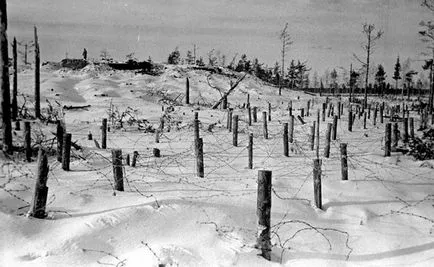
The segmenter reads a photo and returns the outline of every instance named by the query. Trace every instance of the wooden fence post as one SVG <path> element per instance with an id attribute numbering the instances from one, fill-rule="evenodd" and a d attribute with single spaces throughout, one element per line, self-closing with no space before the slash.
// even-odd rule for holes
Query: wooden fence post
<path id="1" fill-rule="evenodd" d="M 72 135 L 69 133 L 64 133 L 63 137 L 63 141 L 62 160 L 62 169 L 66 171 L 69 171 L 70 169 L 70 159 L 71 141 Z"/>
<path id="2" fill-rule="evenodd" d="M 263 122 L 263 135 L 265 139 L 268 139 L 268 135 L 267 122 L 267 114 L 264 110 L 264 112 L 262 112 Z"/>
<path id="3" fill-rule="evenodd" d="M 326 139 L 324 153 L 324 157 L 329 158 L 330 152 L 330 143 L 332 127 L 332 123 L 329 123 L 327 124 Z"/>
<path id="4" fill-rule="evenodd" d="M 385 153 L 385 157 L 390 157 L 391 153 L 391 123 L 386 123 L 385 132 L 385 149 L 384 147 Z"/>
<path id="5" fill-rule="evenodd" d="M 367 129 L 366 127 L 367 119 L 367 115 L 365 111 L 363 114 L 363 129 Z"/>
<path id="6" fill-rule="evenodd" d="M 380 105 L 380 123 L 384 123 L 384 115 L 383 117 L 384 113 L 383 115 L 384 111 L 384 106 L 385 105 Z M 384 102 L 382 103 L 384 104 Z"/>
<path id="7" fill-rule="evenodd" d="M 314 192 L 314 196 L 315 204 L 317 208 L 322 209 L 322 198 L 321 179 L 321 168 L 322 160 L 320 159 L 314 159 L 313 161 L 314 165 L 313 172 Z"/>
<path id="8" fill-rule="evenodd" d="M 228 131 L 231 132 L 232 132 L 232 119 L 233 109 L 231 108 L 229 109 L 228 120 Z"/>
<path id="9" fill-rule="evenodd" d="M 341 119 L 341 110 L 342 106 L 341 108 L 341 102 L 338 102 L 337 106 L 338 108 L 338 119 Z"/>
<path id="10" fill-rule="evenodd" d="M 27 162 L 31 162 L 32 153 L 31 140 L 31 125 L 29 121 L 25 121 L 24 126 L 25 126 L 24 130 L 25 144 L 25 153 Z"/>
<path id="11" fill-rule="evenodd" d="M 283 136 L 283 146 L 284 156 L 288 157 L 289 155 L 289 148 L 288 127 L 288 123 L 284 123 Z"/>
<path id="12" fill-rule="evenodd" d="M 377 114 L 377 106 L 375 106 L 373 117 L 373 125 L 376 126 Z"/>
<path id="13" fill-rule="evenodd" d="M 203 139 L 201 138 L 199 138 L 197 144 L 197 152 L 198 150 L 197 157 L 197 176 L 203 178 L 204 176 L 204 165 L 203 148 Z"/>
<path id="14" fill-rule="evenodd" d="M 93 136 L 91 132 L 89 130 L 88 136 L 88 140 L 93 140 Z"/>
<path id="15" fill-rule="evenodd" d="M 136 167 L 136 164 L 138 155 L 138 151 L 134 151 L 133 154 L 133 156 L 131 164 L 132 167 Z"/>
<path id="16" fill-rule="evenodd" d="M 310 115 L 310 100 L 307 101 L 306 112 L 306 116 L 309 117 Z"/>
<path id="17" fill-rule="evenodd" d="M 393 125 L 392 136 L 392 143 L 391 147 L 392 151 L 394 151 L 395 152 L 398 145 L 398 135 L 399 137 L 398 123 L 395 122 Z"/>
<path id="18" fill-rule="evenodd" d="M 57 142 L 57 160 L 58 162 L 62 162 L 62 153 L 63 139 L 63 135 L 65 131 L 63 128 L 62 123 L 59 119 L 57 122 L 56 136 Z"/>
<path id="19" fill-rule="evenodd" d="M 187 105 L 190 104 L 190 86 L 189 79 L 187 76 L 186 81 L 186 97 L 185 102 Z"/>
<path id="20" fill-rule="evenodd" d="M 408 129 L 408 125 L 409 127 L 408 123 L 408 121 L 409 123 L 408 118 L 404 118 L 403 123 L 403 129 L 404 127 L 403 132 L 404 130 L 403 135 L 403 141 L 404 143 L 408 143 L 408 138 L 409 140 L 408 135 L 409 137 Z"/>
<path id="21" fill-rule="evenodd" d="M 34 193 L 29 212 L 29 216 L 41 219 L 46 217 L 47 215 L 45 211 L 46 209 L 46 205 L 48 193 L 48 188 L 46 185 L 48 177 L 49 169 L 47 156 L 44 150 L 41 148 L 38 154 L 38 165 L 35 189 Z"/>
<path id="22" fill-rule="evenodd" d="M 126 165 L 129 166 L 130 166 L 130 154 L 127 154 L 126 157 Z"/>
<path id="23" fill-rule="evenodd" d="M 115 187 L 114 189 L 118 191 L 124 191 L 123 176 L 122 156 L 122 150 L 120 149 L 113 149 L 112 152 L 112 159 L 113 171 Z"/>
<path id="24" fill-rule="evenodd" d="M 310 149 L 313 151 L 315 148 L 315 135 L 316 121 L 313 121 L 312 123 L 310 136 L 309 135 L 310 139 L 309 141 L 310 143 Z"/>
<path id="25" fill-rule="evenodd" d="M 341 163 L 341 179 L 344 180 L 348 180 L 348 171 L 347 154 L 347 144 L 345 143 L 341 143 L 340 145 Z"/>
<path id="26" fill-rule="evenodd" d="M 253 107 L 253 122 L 257 122 L 257 107 L 255 107 L 257 106 Z"/>
<path id="27" fill-rule="evenodd" d="M 102 128 L 101 126 L 102 134 L 101 147 L 102 149 L 106 149 L 107 147 L 107 118 L 104 118 L 102 121 Z"/>
<path id="28" fill-rule="evenodd" d="M 300 111 L 300 115 L 303 119 L 305 115 L 304 112 L 304 108 L 301 108 Z"/>
<path id="29" fill-rule="evenodd" d="M 271 121 L 271 104 L 269 101 L 268 106 L 268 121 Z"/>
<path id="30" fill-rule="evenodd" d="M 248 125 L 251 126 L 252 124 L 252 117 L 250 104 L 247 109 L 248 113 Z"/>
<path id="31" fill-rule="evenodd" d="M 414 131 L 414 119 L 412 116 L 409 120 L 410 128 L 410 136 L 413 140 L 415 136 Z"/>
<path id="32" fill-rule="evenodd" d="M 239 119 L 238 115 L 234 115 L 233 118 L 233 146 L 235 146 L 235 148 L 238 144 L 238 117 Z"/>
<path id="33" fill-rule="evenodd" d="M 272 185 L 272 172 L 267 170 L 259 170 L 258 173 L 258 183 L 257 206 L 258 225 L 257 242 L 257 248 L 260 249 L 263 257 L 268 260 L 271 260 L 271 240 L 270 235 L 271 215 Z"/>
<path id="34" fill-rule="evenodd" d="M 200 121 L 198 119 L 198 112 L 195 112 L 195 118 L 193 122 L 194 126 L 194 138 L 195 148 L 195 152 L 196 158 L 198 155 L 198 141 L 200 137 L 200 133 L 199 124 Z"/>
<path id="35" fill-rule="evenodd" d="M 337 132 L 338 116 L 336 115 L 335 114 L 333 118 L 332 133 L 332 140 L 336 140 L 337 138 Z"/>
<path id="36" fill-rule="evenodd" d="M 295 123 L 294 116 L 292 115 L 290 116 L 289 127 L 289 142 L 292 143 L 293 143 L 294 131 L 294 121 Z"/>
<path id="37" fill-rule="evenodd" d="M 322 106 L 322 120 L 324 123 L 326 116 L 326 111 L 327 103 L 323 103 Z"/>
<path id="38" fill-rule="evenodd" d="M 289 116 L 290 116 L 294 115 L 292 113 L 293 106 L 292 108 L 292 100 L 290 100 L 288 104 Z"/>
<path id="39" fill-rule="evenodd" d="M 249 169 L 253 169 L 253 133 L 250 133 L 249 135 L 248 152 L 248 167 Z"/>

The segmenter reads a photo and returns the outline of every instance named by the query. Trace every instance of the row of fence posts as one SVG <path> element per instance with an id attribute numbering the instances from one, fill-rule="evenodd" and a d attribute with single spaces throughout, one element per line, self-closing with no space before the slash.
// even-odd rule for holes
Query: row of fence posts
<path id="1" fill-rule="evenodd" d="M 258 173 L 258 186 L 257 211 L 259 226 L 257 242 L 257 247 L 261 250 L 261 254 L 265 259 L 270 260 L 271 256 L 270 224 L 271 204 L 271 182 L 272 172 L 267 170 L 260 170 Z M 321 168 L 322 160 L 318 158 L 313 160 L 313 173 L 314 195 L 315 206 L 322 210 Z M 324 157 L 328 158 L 330 155 L 330 139 L 336 140 L 337 132 L 337 122 L 341 115 L 342 106 L 338 102 L 338 114 L 333 116 L 333 123 L 327 123 L 326 138 L 324 152 Z M 348 164 L 347 143 L 340 143 L 341 175 L 341 180 L 348 180 Z M 407 144 L 409 137 L 414 139 L 414 118 L 403 117 L 403 142 Z M 293 125 L 292 105 L 288 105 L 290 108 L 290 124 L 284 122 L 283 127 L 284 156 L 289 156 L 288 146 L 289 136 L 288 138 L 289 125 Z M 385 156 L 390 156 L 391 137 L 390 136 L 391 123 L 386 123 Z M 315 128 L 318 137 L 319 121 L 319 110 L 318 117 L 311 127 L 311 134 L 310 138 L 311 146 L 311 150 L 314 150 L 314 144 Z M 357 108 L 355 115 L 350 108 L 348 114 L 349 121 L 348 124 L 348 129 L 351 133 L 356 114 L 361 118 L 361 109 Z M 373 124 L 376 124 L 378 110 L 380 115 L 380 123 L 384 123 L 384 102 L 379 108 L 376 106 L 374 111 Z M 399 130 L 398 129 L 398 123 L 394 123 L 394 128 L 393 147 L 397 147 Z M 366 120 L 371 117 L 371 111 L 369 107 L 368 112 L 363 112 L 363 129 L 366 129 Z M 323 121 L 325 121 L 325 106 L 322 107 Z M 254 142 L 249 140 L 249 158 L 251 153 L 251 144 Z M 421 128 L 423 128 L 424 119 L 422 117 L 424 113 L 422 111 L 421 120 Z M 264 129 L 266 126 L 266 121 L 264 115 Z M 310 106 L 308 101 L 307 110 L 309 110 Z M 301 109 L 301 116 L 305 115 Z M 332 114 L 330 111 L 332 107 L 328 109 L 331 116 Z M 253 139 L 251 133 L 249 138 Z M 408 131 L 410 127 L 410 134 Z M 251 169 L 250 161 L 249 166 Z"/>
<path id="2" fill-rule="evenodd" d="M 258 170 L 258 186 L 257 209 L 259 227 L 257 246 L 261 251 L 263 257 L 269 260 L 271 259 L 271 240 L 270 236 L 272 172 L 268 170 Z M 40 148 L 38 156 L 38 166 L 37 181 L 29 215 L 38 218 L 46 217 L 45 208 L 48 192 L 46 184 L 48 173 L 48 160 L 44 150 Z M 316 120 L 311 128 L 311 149 L 314 150 L 314 139 L 316 131 L 317 143 L 317 158 L 313 160 L 313 178 L 315 207 L 322 209 L 321 169 L 322 161 L 319 157 L 319 136 L 320 110 L 318 110 Z M 71 134 L 67 133 L 59 121 L 57 127 L 57 160 L 63 163 L 61 168 L 69 172 L 71 141 Z M 328 123 L 327 127 L 324 154 L 325 159 L 330 156 L 330 141 L 337 139 L 337 123 L 343 113 L 343 107 L 339 101 L 337 115 L 333 114 L 334 107 L 330 102 L 327 117 L 333 116 L 333 123 Z M 198 177 L 204 177 L 203 140 L 200 136 L 198 113 L 195 111 L 194 126 L 194 137 L 197 173 Z M 123 176 L 122 149 L 112 149 L 112 156 L 113 171 L 115 184 L 114 189 L 120 191 L 124 191 Z M 283 123 L 283 138 L 284 156 L 289 157 L 289 142 L 293 143 L 294 125 L 294 116 L 292 112 L 292 101 L 288 104 L 289 112 L 289 123 Z M 394 124 L 393 137 L 391 133 L 391 123 L 386 123 L 385 156 L 389 156 L 392 146 L 396 149 L 398 137 L 398 123 Z M 233 132 L 233 145 L 238 147 L 238 131 L 239 115 L 233 115 L 233 110 L 229 108 L 228 115 L 227 128 Z M 347 143 L 340 143 L 341 171 L 341 180 L 348 180 Z M 30 132 L 30 122 L 25 122 L 26 159 L 30 160 L 31 155 Z M 414 119 L 403 118 L 404 128 L 404 142 L 408 141 L 408 124 L 410 121 L 410 136 L 414 139 Z M 253 169 L 253 134 L 250 132 L 248 143 L 248 168 Z M 271 122 L 271 103 L 268 107 L 268 117 L 266 112 L 262 112 L 264 138 L 268 139 L 267 119 Z M 102 140 L 101 145 L 104 150 L 107 146 L 107 119 L 102 120 Z M 257 123 L 257 107 L 250 108 L 250 102 L 247 106 L 249 114 L 248 124 L 251 125 L 251 110 L 253 110 L 253 121 Z M 351 131 L 355 118 L 350 105 L 348 119 L 348 130 Z M 363 111 L 364 129 L 366 129 L 366 117 L 370 118 L 370 107 L 367 113 Z M 138 155 L 138 151 L 134 151 L 131 166 L 135 167 Z M 380 108 L 380 122 L 383 123 L 383 117 L 384 103 Z M 160 150 L 154 147 L 153 153 L 155 157 L 160 157 Z M 325 111 L 328 105 L 323 105 L 322 113 L 322 121 L 325 121 Z M 373 123 L 376 124 L 377 110 L 377 105 L 374 111 Z M 310 116 L 310 101 L 308 101 L 306 115 Z M 129 154 L 125 162 L 130 165 Z M 305 117 L 304 112 L 301 108 L 301 118 Z M 358 119 L 362 110 L 357 109 Z M 164 127 L 164 120 L 159 127 Z"/>

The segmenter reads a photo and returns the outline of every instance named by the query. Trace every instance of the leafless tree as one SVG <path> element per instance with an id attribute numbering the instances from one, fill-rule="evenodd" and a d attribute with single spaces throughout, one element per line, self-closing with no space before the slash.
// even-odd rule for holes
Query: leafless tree
<path id="1" fill-rule="evenodd" d="M 367 91 L 369 80 L 369 75 L 370 59 L 372 54 L 373 54 L 376 43 L 382 36 L 384 31 L 375 29 L 375 25 L 373 24 L 364 23 L 363 26 L 362 33 L 366 38 L 366 42 L 363 42 L 362 45 L 363 50 L 366 51 L 366 61 L 361 60 L 356 54 L 353 54 L 354 58 L 359 62 L 362 64 L 363 68 L 367 69 L 366 70 L 365 84 L 364 95 L 364 106 L 366 109 L 367 103 Z"/>
<path id="2" fill-rule="evenodd" d="M 285 26 L 281 32 L 279 37 L 282 43 L 282 47 L 281 51 L 282 57 L 281 75 L 282 79 L 279 80 L 283 80 L 283 77 L 285 77 L 284 73 L 285 57 L 286 53 L 289 48 L 290 45 L 294 43 L 293 42 L 291 39 L 291 37 L 288 31 L 288 23 L 286 23 Z M 281 86 L 281 81 L 279 81 L 279 86 Z"/>

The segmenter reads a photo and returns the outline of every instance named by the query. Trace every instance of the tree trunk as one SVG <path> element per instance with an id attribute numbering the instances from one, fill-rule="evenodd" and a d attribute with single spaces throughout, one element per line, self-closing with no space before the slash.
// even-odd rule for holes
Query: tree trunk
<path id="1" fill-rule="evenodd" d="M 17 92 L 18 71 L 17 64 L 18 59 L 17 54 L 17 43 L 16 38 L 14 38 L 13 43 L 13 65 L 14 69 L 13 80 L 13 87 L 12 106 L 12 118 L 13 120 L 17 120 L 18 114 Z"/>
<path id="2" fill-rule="evenodd" d="M 1 49 L 0 56 L 0 69 L 1 103 L 2 121 L 2 125 L 3 151 L 8 153 L 12 153 L 12 128 L 11 121 L 10 98 L 9 69 L 8 67 L 9 63 L 8 49 L 7 28 L 7 14 L 6 1 L 0 1 L 0 45 Z"/>
<path id="3" fill-rule="evenodd" d="M 34 28 L 35 56 L 35 115 L 36 119 L 41 118 L 40 101 L 40 55 L 37 31 L 36 25 Z"/>
<path id="4" fill-rule="evenodd" d="M 371 41 L 371 35 L 369 32 L 368 36 L 367 53 L 366 73 L 365 84 L 364 100 L 364 104 L 363 107 L 366 108 L 367 106 L 367 90 L 369 78 L 369 67 L 370 59 Z"/>

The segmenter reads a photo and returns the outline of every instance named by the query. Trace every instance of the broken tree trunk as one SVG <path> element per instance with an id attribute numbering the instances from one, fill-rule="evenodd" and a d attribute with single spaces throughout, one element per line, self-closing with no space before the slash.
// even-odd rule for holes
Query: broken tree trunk
<path id="1" fill-rule="evenodd" d="M 231 87 L 220 99 L 220 100 L 215 103 L 212 107 L 212 109 L 216 109 L 220 104 L 238 85 L 246 76 L 248 74 L 245 74 L 235 82 Z"/>

